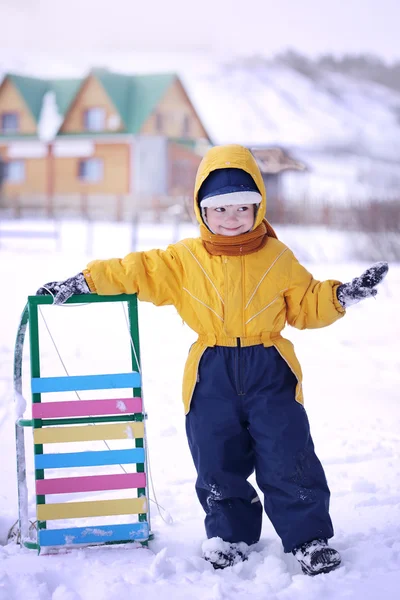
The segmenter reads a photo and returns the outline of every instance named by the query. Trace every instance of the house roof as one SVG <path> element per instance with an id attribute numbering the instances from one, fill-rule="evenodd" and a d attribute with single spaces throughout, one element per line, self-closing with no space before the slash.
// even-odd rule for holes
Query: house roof
<path id="1" fill-rule="evenodd" d="M 6 79 L 10 80 L 22 97 L 30 111 L 36 123 L 39 121 L 44 95 L 51 90 L 55 93 L 58 109 L 63 116 L 68 109 L 81 83 L 82 79 L 63 79 L 51 80 L 29 77 L 9 73 L 5 75 L 2 84 Z"/>
<path id="2" fill-rule="evenodd" d="M 77 93 L 79 88 L 82 83 L 82 79 L 59 79 L 49 81 L 49 91 L 54 91 L 56 98 L 58 109 L 61 115 L 65 115 Z"/>
<path id="3" fill-rule="evenodd" d="M 94 69 L 91 74 L 97 78 L 112 101 L 120 116 L 126 132 L 134 134 L 138 133 L 145 122 L 151 114 L 169 87 L 177 76 L 173 74 L 138 75 L 132 76 L 114 73 L 100 69 Z"/>
<path id="4" fill-rule="evenodd" d="M 156 107 L 164 94 L 176 77 L 175 75 L 161 74 L 163 75 L 144 75 L 135 77 L 132 82 L 130 103 L 131 107 L 130 115 L 129 130 L 133 133 L 137 133 Z"/>
<path id="5" fill-rule="evenodd" d="M 37 124 L 39 120 L 44 96 L 49 90 L 55 93 L 59 113 L 65 117 L 72 103 L 88 76 L 93 76 L 99 81 L 118 112 L 124 127 L 122 133 L 137 134 L 175 80 L 180 80 L 175 73 L 143 75 L 129 75 L 114 73 L 104 69 L 93 69 L 87 77 L 79 79 L 44 79 L 22 76 L 10 73 L 5 75 L 3 82 L 8 78 L 16 87 L 27 105 Z"/>
<path id="6" fill-rule="evenodd" d="M 251 151 L 255 158 L 258 164 L 260 169 L 263 174 L 277 174 L 285 170 L 295 170 L 302 171 L 307 169 L 306 165 L 296 160 L 292 157 L 284 150 L 278 147 L 271 147 L 269 148 L 251 148 Z"/>
<path id="7" fill-rule="evenodd" d="M 48 91 L 48 82 L 49 81 L 35 78 L 16 75 L 12 74 L 5 75 L 13 84 L 23 98 L 31 113 L 36 122 L 38 122 L 41 110 L 43 98 L 44 94 Z"/>

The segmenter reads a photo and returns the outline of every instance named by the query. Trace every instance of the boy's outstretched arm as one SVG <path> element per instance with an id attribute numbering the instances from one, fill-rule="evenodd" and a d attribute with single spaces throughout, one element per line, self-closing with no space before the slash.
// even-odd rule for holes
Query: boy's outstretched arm
<path id="1" fill-rule="evenodd" d="M 37 291 L 37 295 L 52 294 L 54 298 L 54 304 L 61 304 L 74 294 L 96 293 L 100 295 L 137 294 L 140 300 L 152 302 L 157 305 L 165 305 L 172 304 L 176 306 L 180 303 L 182 291 L 182 266 L 171 246 L 165 250 L 154 250 L 130 253 L 123 259 L 96 260 L 91 262 L 83 272 L 64 281 L 58 281 L 45 284 Z"/>
<path id="2" fill-rule="evenodd" d="M 362 299 L 375 296 L 377 292 L 375 288 L 383 279 L 389 269 L 386 262 L 377 263 L 365 271 L 362 275 L 351 282 L 343 284 L 335 280 L 317 281 L 312 276 L 293 256 L 292 263 L 292 271 L 288 287 L 285 293 L 285 298 L 287 306 L 287 320 L 289 324 L 299 329 L 324 327 L 331 324 L 344 315 L 346 308 Z"/>

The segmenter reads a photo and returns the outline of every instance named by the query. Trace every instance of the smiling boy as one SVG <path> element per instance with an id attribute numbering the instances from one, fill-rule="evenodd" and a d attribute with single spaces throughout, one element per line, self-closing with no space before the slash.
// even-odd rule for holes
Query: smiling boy
<path id="1" fill-rule="evenodd" d="M 378 263 L 348 284 L 333 280 L 317 281 L 297 260 L 289 248 L 279 240 L 265 217 L 266 195 L 261 173 L 252 154 L 243 146 L 229 145 L 211 149 L 200 164 L 195 184 L 194 208 L 200 227 L 200 237 L 183 240 L 165 249 L 131 253 L 127 257 L 92 261 L 83 272 L 65 281 L 46 284 L 37 293 L 51 293 L 57 305 L 73 294 L 138 294 L 139 299 L 159 305 L 174 305 L 184 321 L 199 335 L 190 350 L 185 369 L 183 389 L 187 437 L 197 473 L 196 492 L 206 515 L 205 524 L 208 539 L 203 545 L 203 556 L 217 568 L 225 568 L 247 558 L 251 546 L 260 539 L 263 508 L 260 498 L 248 479 L 253 472 L 263 496 L 264 508 L 282 542 L 285 552 L 292 552 L 307 575 L 330 572 L 341 564 L 340 554 L 327 543 L 334 534 L 329 512 L 330 493 L 322 466 L 316 455 L 303 402 L 301 369 L 292 344 L 280 335 L 286 324 L 300 329 L 325 327 L 343 317 L 348 306 L 377 293 L 376 287 L 387 273 L 387 263 Z"/>

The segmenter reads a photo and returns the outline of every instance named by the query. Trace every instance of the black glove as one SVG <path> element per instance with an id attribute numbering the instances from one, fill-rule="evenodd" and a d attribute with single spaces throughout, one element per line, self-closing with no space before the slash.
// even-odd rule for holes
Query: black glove
<path id="1" fill-rule="evenodd" d="M 341 305 L 346 308 L 357 303 L 362 299 L 376 296 L 377 292 L 376 286 L 381 283 L 387 273 L 389 268 L 387 262 L 377 262 L 369 268 L 359 277 L 352 280 L 352 282 L 340 285 L 337 289 L 337 298 Z"/>
<path id="2" fill-rule="evenodd" d="M 52 295 L 54 299 L 54 304 L 59 305 L 65 303 L 73 294 L 90 294 L 91 292 L 87 284 L 83 273 L 80 273 L 64 281 L 53 282 L 47 283 L 37 290 L 36 295 Z"/>

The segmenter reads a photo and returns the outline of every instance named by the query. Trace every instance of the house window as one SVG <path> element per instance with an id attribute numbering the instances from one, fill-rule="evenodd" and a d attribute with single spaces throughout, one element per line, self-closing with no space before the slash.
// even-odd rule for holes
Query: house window
<path id="1" fill-rule="evenodd" d="M 188 115 L 184 115 L 183 122 L 183 131 L 182 135 L 185 137 L 189 136 L 190 134 L 190 127 L 191 123 L 190 116 Z"/>
<path id="2" fill-rule="evenodd" d="M 85 130 L 92 131 L 105 131 L 106 112 L 104 108 L 97 107 L 93 107 L 88 109 L 84 113 L 84 126 Z"/>
<path id="3" fill-rule="evenodd" d="M 104 168 L 103 161 L 102 159 L 94 158 L 82 160 L 79 161 L 78 175 L 80 180 L 85 182 L 96 183 L 102 181 Z"/>
<path id="4" fill-rule="evenodd" d="M 25 162 L 22 160 L 15 160 L 4 163 L 4 180 L 9 183 L 22 183 L 25 179 Z"/>
<path id="5" fill-rule="evenodd" d="M 6 112 L 1 114 L 1 129 L 2 133 L 15 133 L 19 131 L 19 117 L 17 113 L 13 112 Z"/>

